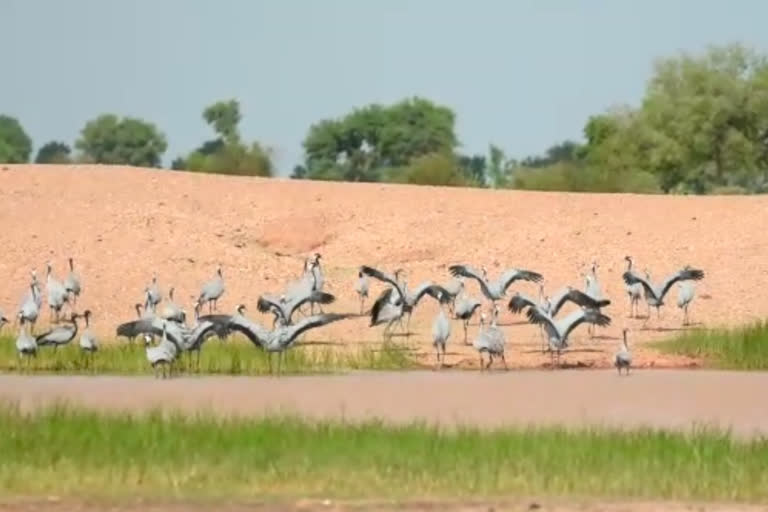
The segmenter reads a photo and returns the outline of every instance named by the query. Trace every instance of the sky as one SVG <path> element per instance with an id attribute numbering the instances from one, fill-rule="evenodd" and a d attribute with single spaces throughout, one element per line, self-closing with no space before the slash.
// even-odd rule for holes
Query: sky
<path id="1" fill-rule="evenodd" d="M 278 170 L 286 176 L 302 158 L 301 142 L 311 124 L 322 119 L 340 117 L 356 107 L 375 102 L 389 104 L 410 96 L 422 96 L 452 108 L 457 114 L 457 133 L 465 153 L 487 153 L 489 143 L 497 144 L 515 159 L 543 152 L 554 143 L 567 139 L 581 140 L 587 118 L 617 104 L 639 105 L 655 59 L 683 52 L 703 52 L 708 45 L 741 42 L 760 51 L 768 50 L 768 2 L 749 0 L 419 0 L 0 0 L 0 48 L 4 49 L 0 83 L 0 112 L 17 117 L 38 146 L 53 139 L 73 144 L 86 121 L 104 112 L 143 118 L 156 124 L 169 139 L 164 164 L 213 137 L 201 114 L 205 106 L 222 99 L 238 98 L 243 116 L 241 132 L 246 140 L 256 139 L 274 149 Z"/>

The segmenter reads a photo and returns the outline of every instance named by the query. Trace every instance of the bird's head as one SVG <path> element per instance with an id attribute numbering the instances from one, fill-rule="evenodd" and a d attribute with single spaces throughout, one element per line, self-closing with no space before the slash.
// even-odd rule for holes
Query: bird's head
<path id="1" fill-rule="evenodd" d="M 169 289 L 168 294 L 169 298 L 172 299 L 173 299 L 173 294 L 175 289 L 172 285 Z"/>
<path id="2" fill-rule="evenodd" d="M 243 315 L 247 308 L 246 309 L 246 305 L 241 303 L 237 306 L 236 311 L 238 314 Z"/>
<path id="3" fill-rule="evenodd" d="M 74 258 L 70 257 L 69 256 L 68 261 L 70 268 L 74 267 L 73 266 L 73 259 Z"/>
<path id="4" fill-rule="evenodd" d="M 321 255 L 319 252 L 316 252 L 314 255 L 314 257 L 315 261 L 319 263 L 320 260 L 322 256 Z"/>
<path id="5" fill-rule="evenodd" d="M 217 267 L 217 271 L 216 271 L 219 277 L 223 277 L 222 271 L 222 267 L 220 263 Z"/>
<path id="6" fill-rule="evenodd" d="M 52 271 L 52 264 L 50 260 L 49 259 L 46 263 L 47 274 L 48 273 L 49 275 Z"/>
<path id="7" fill-rule="evenodd" d="M 90 309 L 86 309 L 83 313 L 82 315 L 85 319 L 89 319 L 91 317 L 92 313 Z"/>

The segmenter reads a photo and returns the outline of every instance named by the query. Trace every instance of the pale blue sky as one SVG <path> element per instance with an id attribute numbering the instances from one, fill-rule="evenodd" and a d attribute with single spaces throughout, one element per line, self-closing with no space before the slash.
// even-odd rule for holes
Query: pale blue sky
<path id="1" fill-rule="evenodd" d="M 739 41 L 763 51 L 768 47 L 768 1 L 640 0 L 379 0 L 0 0 L 0 47 L 4 56 L 0 78 L 0 111 L 18 117 L 38 146 L 54 138 L 72 144 L 86 120 L 105 112 L 142 117 L 158 124 L 170 141 L 164 162 L 195 147 L 212 134 L 201 118 L 202 108 L 215 100 L 235 97 L 242 103 L 244 137 L 258 139 L 276 149 L 278 167 L 286 174 L 301 157 L 301 141 L 312 121 L 342 115 L 353 107 L 372 102 L 393 102 L 407 96 L 420 95 L 452 107 L 457 113 L 457 128 L 465 152 L 486 152 L 489 142 L 495 142 L 516 158 L 544 151 L 550 144 L 568 138 L 580 139 L 586 117 L 617 103 L 638 104 L 656 57 L 670 55 L 680 50 L 701 51 L 708 45 Z"/>

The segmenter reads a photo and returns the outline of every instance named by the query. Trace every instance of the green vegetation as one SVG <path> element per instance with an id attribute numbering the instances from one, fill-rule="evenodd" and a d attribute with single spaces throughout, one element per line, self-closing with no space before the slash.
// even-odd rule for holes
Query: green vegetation
<path id="1" fill-rule="evenodd" d="M 261 146 L 258 142 L 254 142 L 249 146 L 241 142 L 238 126 L 242 118 L 239 103 L 235 100 L 218 102 L 206 108 L 203 113 L 203 118 L 220 137 L 207 141 L 185 158 L 177 158 L 172 165 L 172 169 L 213 173 L 239 175 L 260 176 L 268 177 L 272 175 L 273 167 L 270 150 Z"/>
<path id="2" fill-rule="evenodd" d="M 310 126 L 303 142 L 304 162 L 293 170 L 292 177 L 323 180 L 412 183 L 416 184 L 575 191 L 701 194 L 743 194 L 768 192 L 768 56 L 738 44 L 711 47 L 701 55 L 683 53 L 657 61 L 639 106 L 616 105 L 588 118 L 583 129 L 584 143 L 567 140 L 554 144 L 542 155 L 513 159 L 492 143 L 487 154 L 466 155 L 458 151 L 461 145 L 455 130 L 456 113 L 450 108 L 419 97 L 407 98 L 389 105 L 375 104 L 363 105 L 339 117 L 320 120 Z M 272 149 L 258 142 L 243 143 L 238 128 L 242 117 L 237 99 L 216 102 L 203 110 L 203 118 L 217 135 L 186 156 L 174 159 L 171 168 L 203 172 L 266 176 L 274 174 Z M 158 166 L 166 147 L 164 135 L 146 121 L 106 114 L 88 122 L 75 146 L 81 151 L 74 161 Z M 0 115 L 0 162 L 27 162 L 31 153 L 31 142 L 16 119 Z M 39 150 L 38 161 L 66 162 L 72 158 L 63 142 Z"/>
<path id="3" fill-rule="evenodd" d="M 35 163 L 44 164 L 62 164 L 71 163 L 71 149 L 66 143 L 55 141 L 51 141 L 42 146 L 39 150 L 35 159 Z"/>
<path id="4" fill-rule="evenodd" d="M 30 156 L 32 149 L 32 141 L 20 124 L 17 119 L 4 115 L 0 115 L 0 163 L 20 163 L 27 162 Z"/>
<path id="5" fill-rule="evenodd" d="M 184 415 L 158 411 L 141 414 L 87 412 L 61 405 L 25 414 L 15 405 L 0 406 L 0 487 L 5 495 L 51 495 L 82 498 L 245 499 L 318 498 L 482 498 L 542 495 L 695 500 L 768 501 L 768 441 L 737 442 L 724 434 L 702 429 L 689 434 L 652 431 L 569 430 L 561 428 L 537 428 L 484 431 L 471 428 L 441 429 L 421 424 L 393 426 L 382 423 L 309 422 L 289 417 L 251 419 L 239 417 L 218 418 L 210 414 Z"/>
<path id="6" fill-rule="evenodd" d="M 35 360 L 21 362 L 16 352 L 14 338 L 0 339 L 0 371 L 54 373 L 64 374 L 93 372 L 98 374 L 147 375 L 152 373 L 141 344 L 128 345 L 124 340 L 103 344 L 90 362 L 75 343 L 55 350 L 51 347 L 41 347 Z M 356 350 L 335 348 L 331 346 L 297 346 L 285 352 L 280 370 L 285 374 L 330 373 L 352 370 L 395 370 L 411 368 L 415 365 L 406 346 L 390 343 L 375 347 L 364 346 Z M 268 361 L 265 353 L 255 348 L 248 342 L 232 339 L 222 343 L 215 337 L 206 342 L 200 353 L 200 373 L 226 375 L 268 375 Z M 175 365 L 175 371 L 190 372 L 190 354 L 185 352 Z M 273 355 L 273 364 L 277 363 L 277 357 Z"/>
<path id="7" fill-rule="evenodd" d="M 655 344 L 662 351 L 705 359 L 711 364 L 724 369 L 751 370 L 768 370 L 768 321 L 759 321 L 751 325 L 744 327 L 732 329 L 700 329 L 689 331 L 676 338 L 659 342 Z"/>

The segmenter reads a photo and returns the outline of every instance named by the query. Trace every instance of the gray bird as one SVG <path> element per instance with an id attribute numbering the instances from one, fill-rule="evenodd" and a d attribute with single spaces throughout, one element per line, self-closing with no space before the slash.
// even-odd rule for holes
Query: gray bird
<path id="1" fill-rule="evenodd" d="M 364 274 L 391 285 L 400 299 L 399 302 L 397 299 L 390 296 L 389 300 L 392 305 L 402 309 L 402 313 L 398 320 L 404 315 L 408 315 L 408 323 L 406 326 L 406 332 L 410 333 L 409 327 L 410 317 L 414 308 L 415 308 L 423 297 L 427 294 L 437 299 L 437 291 L 445 295 L 449 294 L 442 286 L 434 284 L 432 281 L 425 281 L 421 283 L 411 293 L 408 289 L 407 280 L 399 280 L 399 275 L 403 273 L 401 268 L 396 271 L 394 276 L 366 265 L 360 266 L 360 271 Z M 378 317 L 378 313 L 374 314 L 372 309 L 371 317 L 373 325 L 380 322 L 374 322 L 374 318 Z M 380 296 L 377 302 L 381 300 Z"/>
<path id="2" fill-rule="evenodd" d="M 30 363 L 30 359 L 37 356 L 38 347 L 35 338 L 27 332 L 25 324 L 26 322 L 23 316 L 19 313 L 18 317 L 19 323 L 19 333 L 16 340 L 16 348 L 21 362 L 26 358 L 28 366 Z M 20 362 L 20 367 L 24 364 Z"/>
<path id="3" fill-rule="evenodd" d="M 78 326 L 77 319 L 80 315 L 72 312 L 69 318 L 69 323 L 65 323 L 57 326 L 46 332 L 36 336 L 36 340 L 38 347 L 53 346 L 55 351 L 59 346 L 63 346 L 69 344 L 74 339 L 78 332 Z"/>
<path id="4" fill-rule="evenodd" d="M 647 301 L 649 306 L 657 308 L 657 318 L 660 318 L 660 309 L 664 304 L 664 298 L 674 284 L 681 281 L 696 281 L 704 278 L 703 270 L 691 268 L 688 264 L 686 267 L 675 273 L 670 275 L 663 281 L 657 285 L 653 285 L 650 280 L 642 277 L 630 270 L 625 272 L 622 277 L 626 284 L 640 283 L 643 287 L 647 294 Z"/>
<path id="5" fill-rule="evenodd" d="M 630 318 L 635 318 L 637 315 L 637 310 L 641 298 L 643 294 L 643 286 L 638 282 L 631 284 L 624 283 L 625 287 L 630 303 Z M 628 266 L 626 271 L 631 271 L 633 262 L 631 256 L 625 256 Z"/>
<path id="6" fill-rule="evenodd" d="M 209 313 L 216 309 L 218 299 L 224 294 L 225 290 L 224 282 L 221 265 L 218 265 L 216 272 L 216 276 L 211 280 L 207 282 L 203 285 L 197 301 L 201 306 L 207 302 L 209 306 Z"/>
<path id="7" fill-rule="evenodd" d="M 469 346 L 468 339 L 468 324 L 477 309 L 481 307 L 480 301 L 466 294 L 461 294 L 458 299 L 454 311 L 454 317 L 462 321 L 464 330 L 464 344 Z"/>
<path id="8" fill-rule="evenodd" d="M 552 364 L 554 368 L 555 363 L 554 359 L 556 353 L 558 366 L 561 351 L 568 346 L 567 340 L 573 329 L 584 322 L 604 326 L 610 325 L 610 318 L 594 309 L 582 309 L 574 312 L 560 319 L 555 319 L 548 313 L 538 306 L 529 307 L 526 314 L 529 321 L 534 324 L 543 324 L 551 348 Z"/>
<path id="9" fill-rule="evenodd" d="M 585 281 L 585 289 L 584 291 L 587 295 L 596 300 L 603 300 L 604 296 L 597 275 L 597 271 L 598 265 L 596 261 L 593 261 L 590 271 L 591 272 L 583 274 Z M 594 325 L 590 323 L 588 326 L 588 333 L 592 338 L 594 335 Z M 591 306 L 590 309 L 596 309 L 599 313 L 600 307 L 591 308 Z"/>
<path id="10" fill-rule="evenodd" d="M 56 322 L 58 322 L 60 313 L 65 303 L 69 302 L 69 297 L 63 284 L 52 276 L 52 265 L 50 261 L 47 264 L 47 279 L 46 286 L 48 297 L 48 302 L 50 310 L 50 321 L 54 323 L 54 317 Z"/>
<path id="11" fill-rule="evenodd" d="M 311 267 L 311 271 L 313 275 L 313 292 L 322 292 L 324 288 L 324 276 L 320 261 L 321 257 L 321 253 L 315 253 L 313 264 Z M 314 307 L 316 303 L 321 313 L 323 313 L 322 304 L 324 303 L 311 300 L 310 303 L 310 314 L 314 315 Z"/>
<path id="12" fill-rule="evenodd" d="M 174 302 L 174 287 L 170 287 L 168 291 L 168 300 L 164 304 L 161 317 L 167 320 L 179 323 L 184 323 L 186 320 L 186 314 L 182 308 Z"/>
<path id="13" fill-rule="evenodd" d="M 465 284 L 462 275 L 457 277 L 453 277 L 448 283 L 442 286 L 448 293 L 451 299 L 449 303 L 449 310 L 451 313 L 455 313 L 455 307 L 457 298 L 461 293 L 464 289 Z"/>
<path id="14" fill-rule="evenodd" d="M 632 356 L 628 347 L 627 336 L 628 329 L 624 328 L 622 332 L 623 334 L 623 338 L 619 349 L 614 356 L 614 364 L 620 376 L 623 368 L 628 376 L 632 361 Z"/>
<path id="15" fill-rule="evenodd" d="M 157 282 L 157 274 L 153 272 L 152 282 L 144 289 L 145 295 L 145 303 L 144 305 L 145 309 L 154 311 L 156 307 L 162 300 L 163 296 L 161 291 Z"/>
<path id="16" fill-rule="evenodd" d="M 292 347 L 298 337 L 305 331 L 353 316 L 349 314 L 342 314 L 330 313 L 310 316 L 290 325 L 283 323 L 282 318 L 278 318 L 276 327 L 271 331 L 254 322 L 243 319 L 230 322 L 230 328 L 243 333 L 257 346 L 266 351 L 267 355 L 270 373 L 272 373 L 272 353 L 278 353 L 277 372 L 280 376 L 282 359 L 284 351 Z"/>
<path id="17" fill-rule="evenodd" d="M 682 281 L 678 283 L 678 287 L 677 306 L 683 310 L 683 325 L 686 326 L 690 324 L 689 317 L 689 308 L 695 296 L 695 284 L 691 281 Z"/>
<path id="18" fill-rule="evenodd" d="M 147 346 L 145 353 L 148 361 L 153 369 L 155 378 L 158 378 L 158 368 L 161 368 L 163 378 L 167 378 L 171 372 L 171 366 L 175 360 L 180 350 L 178 343 L 174 340 L 168 337 L 166 327 L 168 322 L 161 319 L 162 325 L 160 330 L 161 342 L 156 346 Z"/>
<path id="19" fill-rule="evenodd" d="M 364 314 L 364 304 L 366 299 L 369 295 L 369 280 L 367 275 L 359 271 L 358 274 L 358 279 L 355 288 L 356 293 L 360 299 L 360 315 Z"/>
<path id="20" fill-rule="evenodd" d="M 81 333 L 79 344 L 81 351 L 86 354 L 86 365 L 92 368 L 92 361 L 94 354 L 98 349 L 98 343 L 96 338 L 91 331 L 90 326 L 91 311 L 87 309 L 83 312 L 83 316 L 85 323 L 85 325 Z"/>
<path id="21" fill-rule="evenodd" d="M 453 265 L 449 267 L 450 273 L 454 276 L 461 276 L 474 279 L 479 283 L 481 291 L 485 297 L 495 305 L 497 301 L 506 298 L 506 291 L 513 282 L 518 280 L 534 282 L 538 283 L 543 279 L 542 275 L 533 271 L 513 268 L 505 270 L 495 281 L 489 281 L 486 268 L 483 265 L 480 272 L 468 265 Z"/>
<path id="22" fill-rule="evenodd" d="M 451 324 L 448 317 L 445 312 L 444 307 L 446 303 L 450 303 L 453 299 L 450 295 L 445 295 L 438 291 L 437 294 L 437 299 L 440 305 L 439 310 L 433 322 L 432 329 L 432 334 L 433 344 L 435 348 L 438 368 L 442 367 L 445 363 L 446 345 L 451 333 Z M 442 361 L 440 353 L 442 350 Z"/>
<path id="23" fill-rule="evenodd" d="M 232 321 L 236 321 L 238 318 L 242 318 L 246 310 L 246 306 L 243 304 L 239 304 L 236 309 L 234 315 L 224 314 L 212 314 L 200 316 L 199 313 L 199 307 L 195 307 L 196 320 L 198 323 L 203 322 L 210 322 L 214 324 L 216 336 L 222 341 L 226 340 L 232 332 L 229 325 Z"/>
<path id="24" fill-rule="evenodd" d="M 499 311 L 498 305 L 493 304 L 492 317 L 490 325 L 486 327 L 486 317 L 485 313 L 481 313 L 480 324 L 480 330 L 473 344 L 474 348 L 478 351 L 480 358 L 480 370 L 489 369 L 493 361 L 494 356 L 500 357 L 504 366 L 505 370 L 509 370 L 505 358 L 505 348 L 506 338 L 503 332 L 497 325 L 497 319 Z M 483 357 L 483 353 L 487 353 L 489 357 L 488 363 L 484 367 Z"/>
<path id="25" fill-rule="evenodd" d="M 267 294 L 262 295 L 258 298 L 257 307 L 260 312 L 271 312 L 276 313 L 276 317 L 281 318 L 284 324 L 291 324 L 294 312 L 304 304 L 309 302 L 321 304 L 331 304 L 337 299 L 331 294 L 316 290 L 305 290 L 303 294 L 299 294 L 289 297 L 284 295 L 277 297 Z"/>
<path id="26" fill-rule="evenodd" d="M 74 269 L 73 259 L 71 256 L 68 260 L 70 271 L 64 282 L 64 287 L 66 292 L 71 295 L 73 305 L 77 305 L 77 300 L 81 292 L 81 280 L 79 274 Z"/>

